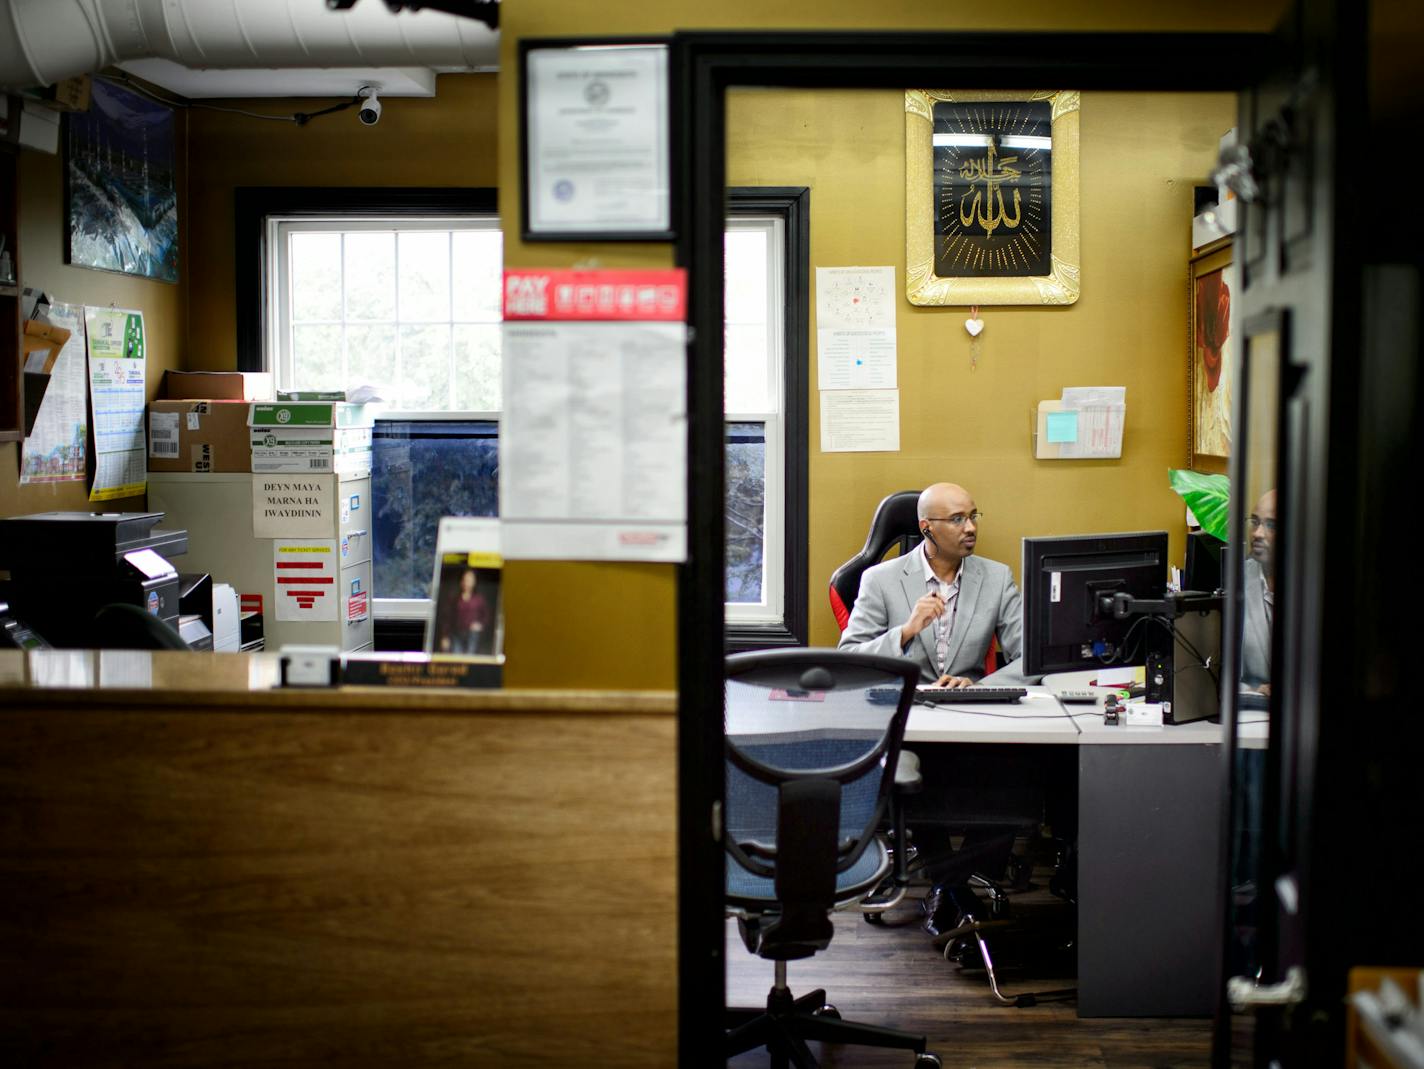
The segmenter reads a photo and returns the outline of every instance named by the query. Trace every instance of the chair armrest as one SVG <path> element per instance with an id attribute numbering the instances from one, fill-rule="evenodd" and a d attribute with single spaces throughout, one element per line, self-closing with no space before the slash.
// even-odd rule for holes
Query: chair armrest
<path id="1" fill-rule="evenodd" d="M 767 861 L 774 861 L 777 856 L 776 848 L 770 844 L 755 840 L 744 840 L 737 843 L 738 848 L 749 857 Z"/>

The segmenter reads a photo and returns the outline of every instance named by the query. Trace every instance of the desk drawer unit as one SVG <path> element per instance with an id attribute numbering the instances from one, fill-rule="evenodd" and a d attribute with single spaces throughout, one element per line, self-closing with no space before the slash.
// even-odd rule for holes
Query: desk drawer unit
<path id="1" fill-rule="evenodd" d="M 1221 746 L 1214 744 L 1093 744 L 1086 736 L 1079 746 L 1079 953 L 1078 1011 L 1080 1016 L 1210 1016 L 1215 1009 L 1221 826 L 1224 790 Z"/>

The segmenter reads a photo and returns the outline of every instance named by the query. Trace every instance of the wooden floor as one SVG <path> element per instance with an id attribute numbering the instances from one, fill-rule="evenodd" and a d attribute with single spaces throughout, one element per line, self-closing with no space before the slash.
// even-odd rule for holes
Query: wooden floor
<path id="1" fill-rule="evenodd" d="M 920 927 L 919 886 L 901 907 L 886 915 L 886 927 L 871 926 L 855 913 L 836 914 L 836 934 L 829 948 L 809 960 L 789 963 L 788 983 L 795 996 L 823 986 L 843 1018 L 924 1033 L 946 1068 L 996 1069 L 1025 1066 L 1124 1069 L 1188 1069 L 1210 1065 L 1210 1021 L 1205 1019 L 1078 1019 L 1074 1001 L 1044 1002 L 1028 1008 L 1005 1007 L 994 1002 L 981 971 L 962 970 L 938 954 Z M 734 921 L 727 922 L 728 1004 L 739 1007 L 762 1006 L 773 977 L 773 964 L 754 957 L 743 946 Z M 810 1044 L 825 1067 L 913 1067 L 914 1057 L 906 1052 Z M 1073 978 L 1013 970 L 999 979 L 1006 994 L 1071 987 Z M 1017 914 L 1046 916 L 1062 906 L 1037 889 L 1015 897 Z M 765 1049 L 742 1055 L 728 1063 L 739 1068 L 770 1064 Z"/>

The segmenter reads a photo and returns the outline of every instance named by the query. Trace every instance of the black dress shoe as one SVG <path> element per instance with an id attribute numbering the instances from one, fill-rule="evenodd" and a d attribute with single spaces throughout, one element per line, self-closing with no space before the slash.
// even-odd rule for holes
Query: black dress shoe
<path id="1" fill-rule="evenodd" d="M 953 889 L 944 885 L 936 884 L 927 893 L 922 903 L 922 909 L 925 915 L 922 928 L 933 937 L 958 926 L 963 923 L 963 916 L 953 893 Z"/>
<path id="2" fill-rule="evenodd" d="M 922 906 L 927 914 L 922 926 L 938 942 L 940 936 L 958 929 L 968 931 L 971 924 L 988 921 L 991 910 L 966 884 L 944 885 L 936 884 L 927 895 Z"/>
<path id="3" fill-rule="evenodd" d="M 932 938 L 937 938 L 943 933 L 959 927 L 964 923 L 962 914 L 951 904 L 946 908 L 941 908 L 928 913 L 922 923 L 923 928 Z"/>

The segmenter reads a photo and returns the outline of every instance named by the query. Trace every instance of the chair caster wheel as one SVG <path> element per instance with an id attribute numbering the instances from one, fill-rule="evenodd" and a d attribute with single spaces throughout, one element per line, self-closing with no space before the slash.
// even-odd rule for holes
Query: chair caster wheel
<path id="1" fill-rule="evenodd" d="M 826 1004 L 812 1011 L 812 1016 L 817 1017 L 838 1020 L 842 1018 L 836 1006 L 830 1004 Z"/>
<path id="2" fill-rule="evenodd" d="M 942 1069 L 943 1064 L 941 1059 L 938 1055 L 931 1052 L 923 1052 L 916 1055 L 916 1069 Z"/>
<path id="3" fill-rule="evenodd" d="M 866 922 L 870 924 L 883 927 L 885 924 L 883 914 L 879 912 L 868 912 L 863 915 Z"/>

